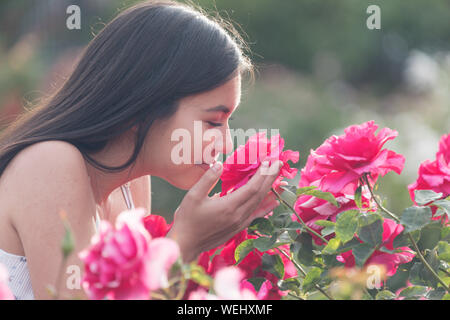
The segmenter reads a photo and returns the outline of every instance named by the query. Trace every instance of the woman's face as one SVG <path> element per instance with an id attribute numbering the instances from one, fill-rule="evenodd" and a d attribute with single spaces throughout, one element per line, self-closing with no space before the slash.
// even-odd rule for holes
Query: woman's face
<path id="1" fill-rule="evenodd" d="M 169 118 L 155 121 L 150 129 L 142 152 L 144 169 L 149 174 L 159 176 L 178 188 L 187 190 L 191 188 L 209 168 L 209 164 L 214 162 L 214 157 L 219 155 L 219 153 L 226 154 L 233 150 L 233 142 L 229 131 L 228 121 L 231 115 L 240 103 L 241 87 L 241 77 L 238 75 L 221 86 L 210 91 L 186 97 L 181 99 L 177 112 Z"/>

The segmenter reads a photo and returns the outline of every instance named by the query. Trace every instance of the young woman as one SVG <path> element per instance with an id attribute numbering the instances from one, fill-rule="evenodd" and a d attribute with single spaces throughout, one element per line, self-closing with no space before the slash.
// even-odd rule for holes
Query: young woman
<path id="1" fill-rule="evenodd" d="M 150 175 L 159 176 L 179 188 L 189 190 L 176 212 L 173 227 L 168 235 L 179 243 L 184 261 L 194 261 L 199 253 L 218 246 L 249 225 L 252 220 L 272 210 L 279 203 L 268 192 L 282 164 L 274 162 L 269 175 L 258 172 L 246 185 L 230 195 L 221 198 L 207 196 L 221 175 L 221 162 L 213 162 L 175 164 L 172 158 L 173 143 L 171 136 L 175 129 L 186 129 L 204 149 L 213 141 L 212 157 L 232 151 L 232 143 L 228 128 L 228 119 L 240 103 L 241 75 L 252 67 L 240 49 L 242 44 L 236 34 L 193 8 L 169 1 L 154 1 L 144 3 L 124 11 L 105 27 L 89 44 L 73 72 L 60 90 L 45 104 L 26 113 L 3 133 L 0 142 L 0 262 L 6 265 L 11 276 L 9 285 L 18 299 L 49 299 L 46 287 L 55 284 L 62 260 L 60 245 L 64 232 L 60 211 L 66 213 L 76 241 L 75 253 L 87 246 L 95 230 L 92 223 L 94 215 L 113 221 L 116 214 L 127 208 L 119 188 L 131 181 L 131 194 L 137 207 L 150 208 Z M 205 142 L 194 134 L 194 121 L 200 121 L 204 131 L 215 128 L 223 138 Z M 62 279 L 61 296 L 84 296 L 81 290 L 69 290 Z M 83 266 L 76 254 L 72 254 L 66 264 Z"/>

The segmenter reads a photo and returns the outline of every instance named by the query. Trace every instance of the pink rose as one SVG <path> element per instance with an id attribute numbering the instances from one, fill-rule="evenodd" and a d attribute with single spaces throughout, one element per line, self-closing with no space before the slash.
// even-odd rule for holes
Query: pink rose
<path id="1" fill-rule="evenodd" d="M 364 265 L 364 266 L 375 265 L 382 265 L 386 267 L 386 275 L 391 276 L 395 274 L 399 265 L 410 262 L 415 256 L 408 247 L 395 248 L 403 251 L 402 252 L 394 253 L 388 253 L 377 250 L 368 258 Z M 385 218 L 383 224 L 383 233 L 381 246 L 389 250 L 394 250 L 393 243 L 394 240 L 404 229 L 402 225 L 396 223 L 392 220 Z M 337 256 L 338 261 L 344 263 L 346 268 L 351 268 L 355 266 L 355 260 L 351 250 L 340 254 L 342 255 Z"/>
<path id="2" fill-rule="evenodd" d="M 152 240 L 144 226 L 143 219 L 145 212 L 141 207 L 137 209 L 123 212 L 117 218 L 115 228 L 105 221 L 101 221 L 99 233 L 92 238 L 90 247 L 80 252 L 80 257 L 85 265 L 85 271 L 83 279 L 83 287 L 91 299 L 112 299 L 116 300 L 131 299 L 149 299 L 150 291 L 159 288 L 167 283 L 167 271 L 180 254 L 177 244 L 171 240 L 164 238 Z"/>
<path id="3" fill-rule="evenodd" d="M 241 270 L 239 268 L 230 266 L 222 269 L 217 272 L 215 276 L 214 283 L 214 289 L 219 299 L 228 300 L 255 300 L 256 298 L 255 291 L 252 285 L 248 283 L 242 283 L 243 278 L 244 280 L 245 273 Z"/>
<path id="4" fill-rule="evenodd" d="M 418 172 L 418 177 L 416 181 L 408 186 L 411 198 L 414 202 L 414 190 L 432 190 L 438 193 L 443 193 L 444 198 L 450 195 L 450 134 L 442 136 L 439 145 L 439 149 L 436 154 L 436 158 L 434 161 L 428 160 L 424 161 L 420 166 Z"/>
<path id="5" fill-rule="evenodd" d="M 378 126 L 374 124 L 374 121 L 369 121 L 360 125 L 354 125 L 347 127 L 344 131 L 344 135 L 338 136 L 332 136 L 325 141 L 318 149 L 312 150 L 304 169 L 301 172 L 300 187 L 309 186 L 316 186 L 321 190 L 336 193 L 354 194 L 359 182 L 360 177 L 365 173 L 370 173 L 372 177 L 372 184 L 376 181 L 379 175 L 383 176 L 390 171 L 394 171 L 399 175 L 404 167 L 405 157 L 387 149 L 382 149 L 383 145 L 389 140 L 393 139 L 397 136 L 397 132 L 388 128 L 383 128 L 375 135 Z"/>
<path id="6" fill-rule="evenodd" d="M 158 215 L 152 214 L 145 216 L 143 220 L 144 226 L 146 229 L 150 234 L 152 238 L 165 237 L 172 225 L 172 224 L 168 225 L 164 217 Z"/>
<path id="7" fill-rule="evenodd" d="M 8 272 L 6 268 L 2 265 L 0 263 L 0 300 L 15 300 L 15 298 L 13 294 L 9 288 L 7 284 L 8 282 Z"/>
<path id="8" fill-rule="evenodd" d="M 202 288 L 190 293 L 189 300 L 218 300 L 216 299 L 225 300 L 259 300 L 267 295 L 267 286 L 269 281 L 265 281 L 257 293 L 252 284 L 245 280 L 245 273 L 239 267 L 230 266 L 218 270 L 214 279 L 214 290 L 215 294 L 208 294 L 205 289 Z"/>
<path id="9" fill-rule="evenodd" d="M 248 181 L 256 172 L 263 161 L 267 160 L 270 164 L 277 160 L 284 161 L 278 178 L 274 183 L 274 188 L 279 187 L 281 181 L 284 177 L 290 179 L 294 178 L 298 170 L 289 166 L 288 161 L 295 163 L 299 161 L 299 152 L 290 150 L 283 151 L 284 145 L 284 141 L 279 134 L 274 136 L 269 140 L 265 137 L 265 132 L 261 132 L 251 137 L 244 146 L 239 146 L 232 155 L 227 158 L 223 165 L 223 172 L 221 177 L 222 185 L 222 189 L 221 196 L 222 196 L 239 188 L 248 182 Z"/>

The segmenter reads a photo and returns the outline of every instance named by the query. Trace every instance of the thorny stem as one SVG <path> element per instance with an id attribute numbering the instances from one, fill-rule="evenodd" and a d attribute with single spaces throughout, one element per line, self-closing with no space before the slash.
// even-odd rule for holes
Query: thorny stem
<path id="1" fill-rule="evenodd" d="M 418 257 L 421 261 L 434 277 L 444 288 L 447 292 L 450 292 L 449 288 L 447 285 L 439 276 L 428 263 L 424 257 L 423 256 L 416 242 L 411 234 L 412 233 L 407 233 L 407 235 L 413 246 L 416 252 Z M 400 220 L 396 215 L 385 208 L 380 204 L 376 197 L 373 193 L 372 188 L 368 180 L 367 175 L 368 174 L 364 174 L 363 177 L 364 180 L 367 185 L 371 195 L 374 200 L 379 208 L 393 219 L 399 224 Z"/>
<path id="2" fill-rule="evenodd" d="M 300 222 L 308 231 L 312 233 L 318 237 L 324 242 L 327 244 L 328 244 L 328 240 L 327 240 L 321 235 L 312 229 L 308 226 L 306 224 L 291 205 L 282 199 L 280 195 L 272 188 L 271 189 L 271 190 L 275 195 L 280 202 L 292 211 Z"/>

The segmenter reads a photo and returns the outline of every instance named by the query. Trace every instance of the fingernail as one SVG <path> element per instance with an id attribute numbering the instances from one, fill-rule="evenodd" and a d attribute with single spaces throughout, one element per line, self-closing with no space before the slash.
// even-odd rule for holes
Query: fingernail
<path id="1" fill-rule="evenodd" d="M 267 168 L 269 167 L 269 162 L 266 160 L 262 162 L 262 167 Z"/>
<path id="2" fill-rule="evenodd" d="M 216 161 L 212 167 L 212 168 L 215 172 L 219 172 L 220 171 L 222 167 L 222 163 L 220 161 Z"/>

